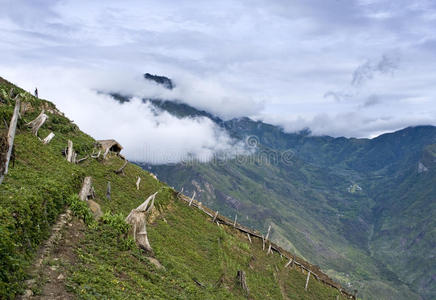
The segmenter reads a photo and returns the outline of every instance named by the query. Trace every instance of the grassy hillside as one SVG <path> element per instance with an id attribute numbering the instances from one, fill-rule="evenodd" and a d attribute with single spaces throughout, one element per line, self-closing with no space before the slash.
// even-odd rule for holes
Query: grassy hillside
<path id="1" fill-rule="evenodd" d="M 291 166 L 266 165 L 253 163 L 243 164 L 231 161 L 221 164 L 199 164 L 188 167 L 184 166 L 154 167 L 155 172 L 177 188 L 183 188 L 189 193 L 196 191 L 199 198 L 207 205 L 231 217 L 237 214 L 240 222 L 254 228 L 258 228 L 265 233 L 271 223 L 273 228 L 272 239 L 285 247 L 319 265 L 331 275 L 342 280 L 342 284 L 352 283 L 351 287 L 370 299 L 376 296 L 382 299 L 397 299 L 404 297 L 419 299 L 418 295 L 410 291 L 409 287 L 399 280 L 393 271 L 388 269 L 382 257 L 376 259 L 366 250 L 369 242 L 371 213 L 371 207 L 365 204 L 373 202 L 364 191 L 352 193 L 347 191 L 351 182 L 348 177 L 339 175 L 326 169 L 306 165 L 295 159 Z"/>
<path id="2" fill-rule="evenodd" d="M 236 159 L 218 163 L 150 166 L 160 179 L 191 193 L 195 190 L 201 201 L 231 217 L 238 213 L 242 223 L 265 231 L 269 224 L 273 224 L 273 239 L 317 264 L 343 283 L 358 289 L 364 298 L 399 299 L 431 299 L 435 297 L 433 273 L 436 269 L 434 263 L 428 263 L 434 255 L 435 241 L 434 233 L 436 208 L 434 204 L 435 184 L 434 145 L 436 141 L 436 128 L 432 126 L 420 126 L 408 128 L 372 139 L 355 139 L 309 136 L 307 132 L 287 134 L 278 127 L 244 118 L 219 123 L 233 136 L 244 141 L 248 136 L 254 136 L 259 143 L 258 154 L 251 159 L 240 160 Z M 259 159 L 259 153 L 272 157 L 290 149 L 294 155 L 291 162 L 285 163 L 268 159 Z M 170 112 L 176 110 L 177 115 L 193 115 L 192 111 L 173 102 Z M 421 162 L 427 171 L 419 173 L 418 167 Z"/>
<path id="3" fill-rule="evenodd" d="M 308 290 L 304 290 L 306 274 L 297 268 L 284 268 L 286 260 L 275 253 L 268 255 L 262 249 L 261 241 L 255 238 L 251 245 L 246 237 L 230 227 L 217 225 L 201 211 L 179 200 L 175 191 L 152 177 L 136 165 L 128 164 L 124 171 L 126 175 L 118 175 L 113 172 L 123 164 L 122 158 L 110 153 L 108 160 L 88 159 L 79 164 L 68 163 L 62 153 L 68 140 L 72 140 L 79 158 L 89 155 L 95 148 L 95 140 L 82 132 L 49 102 L 37 99 L 15 86 L 15 93 L 19 93 L 23 103 L 15 143 L 15 161 L 0 188 L 0 298 L 13 298 L 26 289 L 25 281 L 32 281 L 33 293 L 44 298 L 49 296 L 45 293 L 62 290 L 64 297 L 87 299 L 111 298 L 188 299 L 335 299 L 340 292 L 311 277 Z M 147 196 L 157 191 L 156 208 L 149 219 L 148 230 L 153 253 L 147 253 L 137 247 L 128 233 L 128 226 L 123 220 L 129 212 L 143 202 Z M 75 216 L 62 231 L 62 238 L 55 243 L 53 251 L 45 259 L 39 273 L 32 272 L 38 248 L 50 234 L 50 229 L 59 216 L 69 206 Z M 87 206 L 76 197 L 85 176 L 92 176 L 96 202 L 100 204 L 105 215 L 98 221 L 94 221 Z M 39 132 L 39 137 L 45 137 L 51 130 L 57 136 L 46 146 L 26 128 L 25 123 L 36 117 L 44 107 L 49 118 Z M 0 119 L 10 120 L 15 101 L 8 96 L 12 85 L 0 78 Z M 236 279 L 238 269 L 246 272 L 249 296 L 240 287 Z M 112 187 L 111 200 L 106 199 L 106 187 L 109 180 Z M 136 189 L 135 183 L 138 176 L 142 178 L 140 189 Z M 1 135 L 5 134 L 5 121 L 0 123 Z"/>

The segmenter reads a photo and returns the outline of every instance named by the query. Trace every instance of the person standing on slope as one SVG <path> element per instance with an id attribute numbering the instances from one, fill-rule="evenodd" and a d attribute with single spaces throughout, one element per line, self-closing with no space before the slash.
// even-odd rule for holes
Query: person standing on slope
<path id="1" fill-rule="evenodd" d="M 34 95 L 37 99 L 38 97 L 38 90 L 39 89 L 35 88 Z"/>

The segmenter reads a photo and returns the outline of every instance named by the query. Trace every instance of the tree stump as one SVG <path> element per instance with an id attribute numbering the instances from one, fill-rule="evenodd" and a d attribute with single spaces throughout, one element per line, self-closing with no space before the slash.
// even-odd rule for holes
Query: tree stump
<path id="1" fill-rule="evenodd" d="M 133 238 L 138 245 L 144 250 L 149 252 L 153 251 L 148 238 L 146 227 L 146 214 L 152 209 L 154 204 L 154 200 L 157 194 L 157 192 L 147 198 L 142 204 L 135 209 L 131 210 L 131 211 L 124 221 L 131 225 L 131 230 Z M 150 201 L 153 202 L 149 205 Z"/>
<path id="2" fill-rule="evenodd" d="M 79 196 L 80 200 L 85 201 L 87 200 L 89 196 L 92 196 L 92 178 L 89 176 L 88 176 L 84 178 L 84 179 L 81 190 L 79 194 Z"/>
<path id="3" fill-rule="evenodd" d="M 111 200 L 111 184 L 108 180 L 107 187 L 106 198 L 109 200 Z"/>
<path id="4" fill-rule="evenodd" d="M 55 134 L 52 132 L 50 132 L 47 136 L 47 137 L 43 139 L 43 144 L 47 144 L 51 142 L 50 141 L 54 138 Z"/>
<path id="5" fill-rule="evenodd" d="M 73 150 L 73 142 L 70 140 L 68 140 L 68 142 L 66 158 L 68 162 L 72 162 L 73 160 L 74 153 Z"/>
<path id="6" fill-rule="evenodd" d="M 26 124 L 30 127 L 32 128 L 32 132 L 36 137 L 38 132 L 38 131 L 48 118 L 48 117 L 45 113 L 44 109 L 43 109 L 36 119 Z"/>
<path id="7" fill-rule="evenodd" d="M 13 116 L 12 116 L 8 130 L 7 139 L 7 150 L 4 165 L 5 166 L 0 169 L 2 169 L 0 175 L 0 184 L 1 184 L 3 180 L 6 174 L 7 176 L 9 163 L 11 158 L 14 141 L 15 136 L 16 132 L 17 123 L 19 115 L 20 107 L 20 101 L 17 96 L 14 111 Z"/>
<path id="8" fill-rule="evenodd" d="M 246 281 L 246 276 L 245 271 L 238 270 L 237 275 L 238 282 L 241 287 L 246 293 L 247 295 L 249 294 L 249 290 Z"/>

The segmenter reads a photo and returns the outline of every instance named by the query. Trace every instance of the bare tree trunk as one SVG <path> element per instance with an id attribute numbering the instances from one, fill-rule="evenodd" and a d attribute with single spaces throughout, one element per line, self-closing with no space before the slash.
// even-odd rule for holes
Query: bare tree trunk
<path id="1" fill-rule="evenodd" d="M 106 197 L 108 200 L 111 200 L 111 184 L 108 180 L 107 186 L 107 190 Z"/>
<path id="2" fill-rule="evenodd" d="M 104 153 L 103 155 L 103 159 L 107 159 L 106 158 L 109 152 L 110 148 L 107 148 Z"/>
<path id="3" fill-rule="evenodd" d="M 48 116 L 43 112 L 45 112 L 43 108 L 39 116 L 32 121 L 26 125 L 32 128 L 32 132 L 36 137 L 38 132 L 38 131 L 48 118 Z"/>
<path id="4" fill-rule="evenodd" d="M 88 176 L 84 178 L 84 179 L 81 190 L 79 194 L 79 196 L 80 200 L 85 201 L 88 199 L 88 196 L 91 196 L 92 192 L 91 194 L 92 177 Z"/>
<path id="5" fill-rule="evenodd" d="M 8 172 L 8 168 L 12 152 L 16 131 L 17 123 L 19 115 L 20 107 L 20 101 L 17 97 L 16 101 L 13 116 L 12 116 L 8 131 L 7 140 L 8 146 L 8 150 L 6 154 L 4 169 L 0 175 L 0 185 L 3 181 L 5 174 L 6 176 Z"/>
<path id="6" fill-rule="evenodd" d="M 155 198 L 158 192 L 150 196 L 139 206 L 135 209 L 132 210 L 126 218 L 126 222 L 132 225 L 133 230 L 132 234 L 135 240 L 141 248 L 149 252 L 153 251 L 148 238 L 146 227 L 146 213 L 150 211 L 153 207 Z M 149 207 L 150 200 L 152 202 Z"/>
<path id="7" fill-rule="evenodd" d="M 98 158 L 100 156 L 101 152 L 101 150 L 99 150 L 99 151 L 96 155 L 92 154 L 91 153 L 91 158 Z"/>
<path id="8" fill-rule="evenodd" d="M 153 251 L 149 241 L 146 229 L 146 223 L 144 220 L 144 222 L 141 229 L 136 235 L 138 244 L 145 250 L 149 252 L 151 252 Z"/>
<path id="9" fill-rule="evenodd" d="M 137 190 L 139 190 L 140 183 L 141 181 L 141 177 L 138 176 L 138 178 L 136 184 Z"/>
<path id="10" fill-rule="evenodd" d="M 151 196 L 151 204 L 148 206 L 147 211 L 148 212 L 152 210 L 154 206 L 155 198 L 157 194 L 157 191 L 155 194 Z"/>
<path id="11" fill-rule="evenodd" d="M 43 139 L 43 144 L 47 144 L 51 142 L 50 141 L 55 137 L 55 134 L 52 132 L 50 132 L 47 136 L 47 137 Z"/>
<path id="12" fill-rule="evenodd" d="M 66 158 L 68 162 L 72 162 L 73 160 L 73 154 L 74 156 L 73 147 L 73 142 L 70 140 L 68 140 L 67 154 Z"/>
<path id="13" fill-rule="evenodd" d="M 158 192 L 156 192 L 148 197 L 141 205 L 136 208 L 137 211 L 146 212 L 150 211 L 148 210 L 150 201 L 154 201 L 154 199 L 156 196 Z"/>
<path id="14" fill-rule="evenodd" d="M 115 173 L 118 174 L 124 174 L 124 169 L 127 165 L 128 161 L 126 159 L 125 162 L 120 169 L 116 170 Z"/>
<path id="15" fill-rule="evenodd" d="M 309 270 L 308 272 L 305 286 L 305 290 L 307 291 L 309 281 L 311 272 Z"/>
<path id="16" fill-rule="evenodd" d="M 13 99 L 14 95 L 14 91 L 15 92 L 13 87 L 12 87 L 9 92 L 9 99 Z"/>
<path id="17" fill-rule="evenodd" d="M 88 155 L 86 156 L 85 157 L 80 159 L 76 161 L 77 164 L 82 163 L 80 162 L 84 161 L 90 157 Z"/>
<path id="18" fill-rule="evenodd" d="M 245 271 L 238 270 L 237 275 L 238 282 L 243 290 L 245 291 L 247 295 L 249 294 L 249 290 L 246 281 L 246 276 Z"/>

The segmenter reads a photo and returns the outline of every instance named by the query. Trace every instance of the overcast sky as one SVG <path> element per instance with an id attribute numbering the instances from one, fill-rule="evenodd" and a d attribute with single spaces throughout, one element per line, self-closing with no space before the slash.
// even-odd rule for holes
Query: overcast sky
<path id="1" fill-rule="evenodd" d="M 224 118 L 247 116 L 283 126 L 287 132 L 309 127 L 316 134 L 339 136 L 369 137 L 417 124 L 436 124 L 436 2 L 432 0 L 382 0 L 188 1 L 148 1 L 12 0 L 0 0 L 0 75 L 29 90 L 39 87 L 41 96 L 54 102 L 83 129 L 98 138 L 113 136 L 116 129 L 124 142 L 134 145 L 133 136 L 139 138 L 141 145 L 147 144 L 148 130 L 153 123 L 155 145 L 177 133 L 181 138 L 192 136 L 192 126 L 202 127 L 195 142 L 184 153 L 191 153 L 199 148 L 213 149 L 219 145 L 213 143 L 218 133 L 220 144 L 227 138 L 205 120 L 184 120 L 182 125 L 168 116 L 162 116 L 168 123 L 156 119 L 156 114 L 142 113 L 146 121 L 132 120 L 141 117 L 138 111 L 150 109 L 138 103 L 125 107 L 126 122 L 136 125 L 109 123 L 119 113 L 119 108 L 94 91 L 99 90 L 125 91 L 138 96 L 165 95 L 210 111 Z M 168 76 L 175 81 L 177 87 L 172 93 L 144 83 L 140 75 L 145 72 Z M 130 140 L 121 137 L 125 132 L 132 132 Z M 97 126 L 96 116 L 105 126 Z"/>

